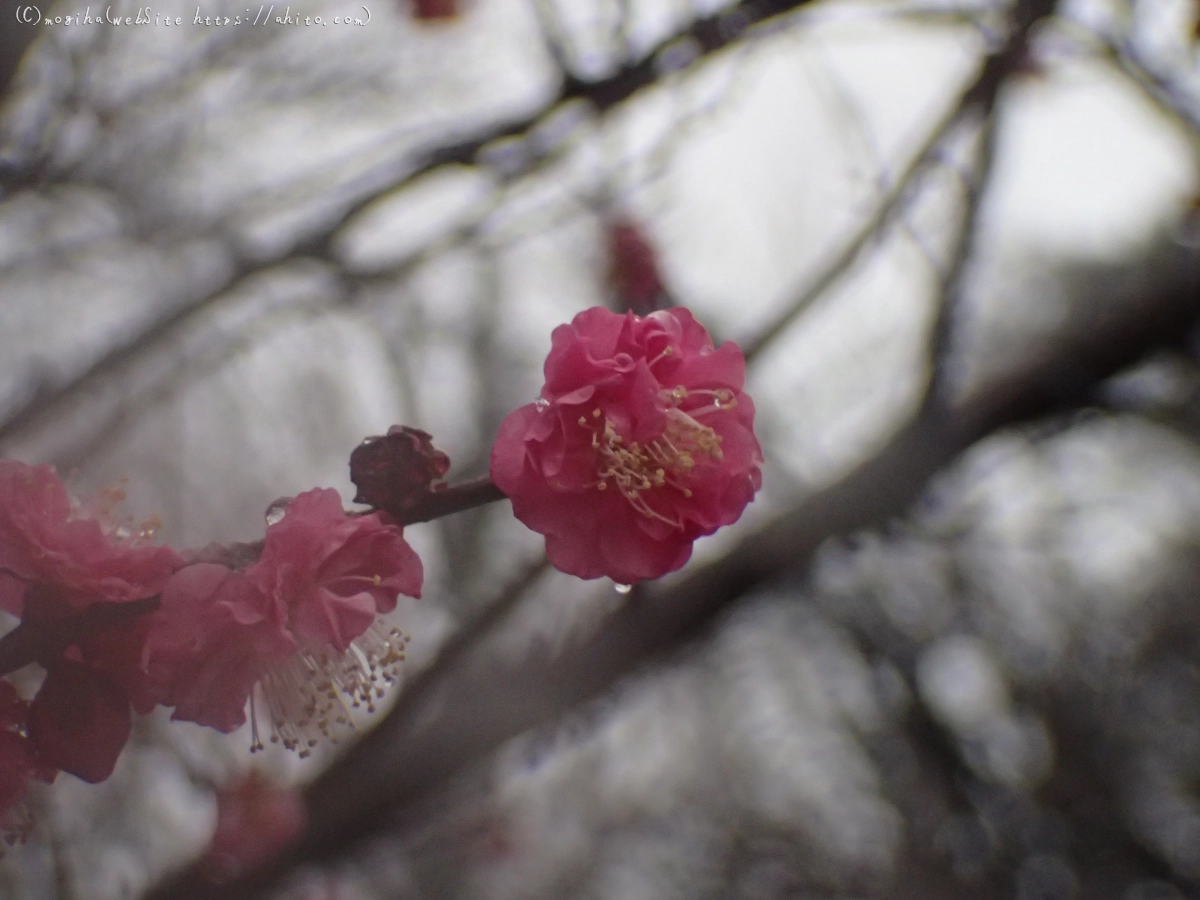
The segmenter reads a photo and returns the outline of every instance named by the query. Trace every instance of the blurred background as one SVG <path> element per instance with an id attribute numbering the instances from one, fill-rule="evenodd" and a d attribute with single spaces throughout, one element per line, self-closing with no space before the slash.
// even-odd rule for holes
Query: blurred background
<path id="1" fill-rule="evenodd" d="M 0 897 L 81 900 L 151 897 L 426 898 L 971 898 L 1164 900 L 1200 896 L 1200 267 L 1198 8 L 1185 0 L 366 0 L 305 0 L 269 11 L 236 3 L 29 7 L 4 0 L 0 31 L 0 455 L 56 465 L 77 494 L 124 483 L 132 515 L 160 517 L 162 538 L 179 547 L 260 538 L 270 502 L 321 485 L 351 501 L 348 453 L 395 422 L 426 429 L 453 460 L 452 481 L 486 475 L 489 445 L 504 414 L 536 396 L 551 329 L 593 304 L 640 311 L 677 303 L 745 350 L 765 460 L 764 489 L 741 522 L 702 542 L 683 573 L 628 593 L 547 570 L 540 545 L 503 503 L 405 531 L 426 564 L 426 591 L 394 614 L 414 642 L 392 714 L 348 754 L 333 746 L 302 763 L 281 752 L 249 756 L 249 736 L 168 723 L 164 710 L 139 722 L 114 777 L 95 787 L 66 776 L 34 794 L 38 831 L 0 860 Z M 254 767 L 304 793 L 311 826 L 299 846 L 265 872 L 215 886 L 193 867 L 216 827 L 215 791 Z"/>

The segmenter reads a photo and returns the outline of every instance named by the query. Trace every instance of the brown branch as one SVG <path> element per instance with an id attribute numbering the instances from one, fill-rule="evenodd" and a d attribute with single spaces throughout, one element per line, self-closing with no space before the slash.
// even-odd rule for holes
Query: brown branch
<path id="1" fill-rule="evenodd" d="M 484 477 L 479 479 L 450 486 L 438 491 L 428 493 L 418 502 L 394 513 L 393 517 L 401 524 L 406 525 L 429 521 L 507 498 L 492 482 L 490 478 Z"/>
<path id="2" fill-rule="evenodd" d="M 653 589 L 619 609 L 587 641 L 555 657 L 531 656 L 517 662 L 465 657 L 443 673 L 442 681 L 408 702 L 348 752 L 343 761 L 323 774 L 307 792 L 312 826 L 301 844 L 271 870 L 216 888 L 194 873 L 186 873 L 150 894 L 154 900 L 248 899 L 274 885 L 297 865 L 336 859 L 438 792 L 458 776 L 483 762 L 504 742 L 531 729 L 546 726 L 698 636 L 739 597 L 785 572 L 802 569 L 822 542 L 883 524 L 901 515 L 920 497 L 930 479 L 973 443 L 995 430 L 1086 404 L 1098 383 L 1159 347 L 1180 342 L 1200 319 L 1200 262 L 1190 257 L 1187 280 L 1133 308 L 1123 309 L 1069 337 L 1005 381 L 985 388 L 955 407 L 926 409 L 900 430 L 877 455 L 843 479 L 743 539 L 728 556 L 694 569 L 670 586 Z"/>
<path id="3" fill-rule="evenodd" d="M 948 264 L 939 279 L 940 300 L 930 331 L 928 356 L 930 373 L 923 403 L 927 405 L 947 402 L 948 373 L 955 320 L 964 298 L 965 288 L 964 281 L 968 264 L 973 257 L 979 239 L 980 217 L 984 196 L 992 176 L 997 128 L 995 106 L 985 111 L 973 171 L 967 178 L 963 210 Z"/>

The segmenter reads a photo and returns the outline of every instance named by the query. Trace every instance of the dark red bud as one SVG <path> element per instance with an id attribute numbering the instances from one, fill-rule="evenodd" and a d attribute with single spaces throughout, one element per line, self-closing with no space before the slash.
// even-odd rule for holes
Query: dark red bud
<path id="1" fill-rule="evenodd" d="M 393 426 L 385 436 L 367 437 L 352 453 L 350 459 L 351 480 L 358 489 L 354 501 L 397 514 L 410 509 L 429 494 L 445 486 L 439 483 L 450 468 L 450 458 L 431 444 L 431 435 L 423 431 L 405 426 Z"/>

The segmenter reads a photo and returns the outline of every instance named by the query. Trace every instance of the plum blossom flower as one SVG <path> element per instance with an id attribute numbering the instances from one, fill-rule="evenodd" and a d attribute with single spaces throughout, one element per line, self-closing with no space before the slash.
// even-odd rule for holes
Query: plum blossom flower
<path id="1" fill-rule="evenodd" d="M 139 665 L 146 624 L 139 616 L 111 617 L 111 622 L 72 639 L 62 640 L 63 630 L 82 612 L 121 607 L 136 611 L 134 602 L 154 599 L 183 560 L 172 548 L 150 544 L 152 525 L 131 529 L 114 517 L 111 505 L 124 497 L 121 491 L 107 491 L 100 501 L 84 504 L 72 500 L 52 468 L 0 459 L 0 608 L 21 618 L 22 626 L 38 636 L 37 660 L 48 672 L 28 711 L 27 738 L 39 761 L 94 783 L 109 777 L 131 730 L 131 707 L 144 714 L 154 705 Z"/>
<path id="2" fill-rule="evenodd" d="M 62 481 L 49 465 L 32 466 L 10 460 L 0 460 L 0 608 L 21 617 L 28 588 L 35 583 L 52 584 L 71 609 L 79 609 L 97 602 L 120 602 L 150 597 L 160 592 L 168 577 L 184 563 L 172 548 L 150 544 L 154 526 L 148 522 L 135 531 L 105 515 L 105 506 L 98 516 L 80 515 L 88 511 L 70 498 Z M 109 491 L 111 499 L 120 500 L 120 491 Z"/>
<path id="3" fill-rule="evenodd" d="M 179 570 L 166 585 L 159 610 L 151 617 L 150 630 L 142 661 L 160 702 L 175 707 L 172 719 L 195 722 L 228 733 L 244 723 L 246 702 L 266 668 L 287 659 L 296 650 L 296 642 L 283 625 L 272 617 L 268 598 L 255 588 L 244 574 L 215 563 L 198 563 Z"/>
<path id="4" fill-rule="evenodd" d="M 743 392 L 745 361 L 740 349 L 730 341 L 715 349 L 708 333 L 686 309 L 676 307 L 643 317 L 593 307 L 553 331 L 552 348 L 544 367 L 546 382 L 539 400 L 516 410 L 503 421 L 491 455 L 491 479 L 512 501 L 514 514 L 530 528 L 546 536 L 546 554 L 558 569 L 585 579 L 607 576 L 623 584 L 657 577 L 680 568 L 690 557 L 694 540 L 738 519 L 761 485 L 761 452 L 753 431 L 754 404 Z"/>
<path id="5" fill-rule="evenodd" d="M 379 513 L 348 517 L 335 490 L 317 489 L 300 495 L 287 506 L 283 517 L 268 527 L 260 559 L 243 571 L 204 561 L 179 570 L 166 585 L 160 609 L 152 618 L 143 663 L 162 703 L 176 707 L 172 716 L 230 732 L 246 721 L 245 704 L 251 701 L 254 748 L 262 748 L 253 714 L 255 691 L 265 702 L 274 740 L 306 756 L 320 736 L 335 737 L 335 732 L 350 725 L 347 707 L 367 706 L 368 712 L 398 673 L 408 636 L 377 619 L 394 608 L 399 593 L 419 598 L 423 574 L 420 559 L 403 538 L 402 530 Z"/>

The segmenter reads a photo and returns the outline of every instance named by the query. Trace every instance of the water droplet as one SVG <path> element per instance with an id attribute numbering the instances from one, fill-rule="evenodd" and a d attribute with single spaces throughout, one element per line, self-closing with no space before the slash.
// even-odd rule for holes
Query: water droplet
<path id="1" fill-rule="evenodd" d="M 619 594 L 625 595 L 629 594 L 632 590 L 632 585 L 628 584 L 615 584 L 615 591 Z"/>
<path id="2" fill-rule="evenodd" d="M 269 526 L 276 524 L 284 518 L 287 506 L 291 503 L 294 498 L 290 497 L 283 497 L 272 502 L 267 509 L 265 513 L 266 524 Z"/>
<path id="3" fill-rule="evenodd" d="M 533 402 L 536 409 L 541 410 L 547 409 L 550 405 L 550 401 L 543 398 L 539 398 Z"/>

